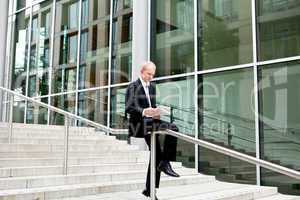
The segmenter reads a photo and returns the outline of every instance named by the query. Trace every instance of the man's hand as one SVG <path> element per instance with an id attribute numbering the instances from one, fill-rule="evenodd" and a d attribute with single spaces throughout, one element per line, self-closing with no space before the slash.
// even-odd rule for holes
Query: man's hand
<path id="1" fill-rule="evenodd" d="M 160 117 L 160 110 L 157 108 L 145 108 L 143 112 L 144 116 L 148 117 L 152 117 L 156 119 L 159 119 Z"/>
<path id="2" fill-rule="evenodd" d="M 147 108 L 143 110 L 143 112 L 144 116 L 149 117 L 153 117 L 154 113 L 154 109 L 150 107 L 151 108 Z"/>

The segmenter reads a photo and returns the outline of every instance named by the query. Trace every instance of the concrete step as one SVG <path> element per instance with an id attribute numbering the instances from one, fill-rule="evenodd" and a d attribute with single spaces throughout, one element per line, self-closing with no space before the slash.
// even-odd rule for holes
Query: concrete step
<path id="1" fill-rule="evenodd" d="M 0 152 L 0 159 L 3 158 L 43 158 L 41 157 L 47 158 L 51 158 L 55 157 L 56 158 L 63 157 L 63 152 Z M 77 157 L 81 158 L 86 156 L 87 157 L 94 157 L 105 156 L 107 153 L 108 155 L 113 154 L 120 153 L 120 155 L 123 155 L 130 154 L 136 151 L 137 152 L 136 150 L 129 150 L 127 151 L 124 150 L 120 151 L 106 151 L 90 152 L 92 151 L 86 152 L 79 152 L 81 151 L 75 152 L 69 152 L 69 157 Z"/>
<path id="2" fill-rule="evenodd" d="M 0 144 L 0 153 L 20 152 L 24 153 L 25 152 L 63 152 L 64 150 L 64 145 L 59 145 L 53 144 L 49 145 L 35 144 L 9 144 L 4 143 Z M 117 141 L 117 144 L 113 144 L 93 145 L 78 145 L 80 144 L 73 145 L 69 145 L 69 152 L 103 152 L 118 151 L 139 150 L 138 146 L 124 144 L 124 143 L 119 144 Z"/>
<path id="3" fill-rule="evenodd" d="M 184 195 L 172 194 L 170 189 L 168 194 L 161 195 L 163 199 L 167 199 L 163 197 L 166 196 L 171 199 L 178 200 L 251 200 L 276 194 L 278 189 L 270 187 L 260 187 L 248 185 L 230 184 L 222 182 L 218 182 L 218 184 L 206 184 L 202 190 L 202 188 L 197 190 L 197 185 L 189 188 L 186 187 L 184 191 L 181 190 L 181 192 Z"/>
<path id="4" fill-rule="evenodd" d="M 146 175 L 146 168 L 138 171 L 112 171 L 96 173 L 73 174 L 65 175 L 38 176 L 26 177 L 0 178 L 0 190 L 18 189 L 27 188 L 33 188 L 55 186 L 76 184 L 101 183 L 113 181 L 123 181 L 133 179 L 144 179 Z M 192 169 L 182 168 L 178 168 L 177 171 L 180 175 L 184 176 L 191 175 L 197 175 L 196 171 Z"/>
<path id="5" fill-rule="evenodd" d="M 131 152 L 109 152 L 101 154 L 97 156 L 93 155 L 91 156 L 87 154 L 73 156 L 69 156 L 69 161 L 68 161 L 70 165 L 98 164 L 113 163 L 121 163 L 144 162 L 149 162 L 149 151 L 133 151 Z M 15 157 L 7 158 L 0 158 L 0 167 L 12 167 L 33 166 L 62 165 L 63 161 L 63 155 L 58 156 L 46 157 L 40 157 L 32 158 L 34 157 L 19 158 Z"/>
<path id="6" fill-rule="evenodd" d="M 92 173 L 109 172 L 122 171 L 134 171 L 143 170 L 147 169 L 149 163 L 145 162 L 140 162 L 142 163 L 118 163 L 90 165 L 72 165 L 68 167 L 68 172 L 69 174 Z M 16 167 L 0 168 L 0 178 L 17 177 L 32 176 L 36 176 L 57 175 L 62 174 L 63 170 L 63 169 L 62 165 L 58 165 L 56 166 L 46 166 Z M 173 162 L 172 165 L 174 169 L 178 169 L 182 167 L 182 164 L 179 162 Z"/>
<path id="7" fill-rule="evenodd" d="M 300 200 L 300 197 L 299 196 L 285 195 L 279 194 L 277 194 L 272 196 L 261 198 L 257 199 L 259 200 Z"/>
<path id="8" fill-rule="evenodd" d="M 64 125 L 54 125 L 36 124 L 31 124 L 17 123 L 13 123 L 13 129 L 24 129 L 41 130 L 62 130 L 64 129 Z M 82 127 L 69 126 L 69 129 L 72 130 L 78 130 L 89 131 L 93 131 L 96 129 L 93 127 L 86 127 L 82 126 Z M 7 123 L 1 123 L 0 126 L 2 128 L 8 128 L 9 126 L 9 124 Z"/>
<path id="9" fill-rule="evenodd" d="M 211 182 L 199 184 L 193 184 L 176 186 L 172 186 L 162 187 L 157 190 L 157 197 L 161 200 L 174 200 L 172 199 L 181 200 L 248 200 L 259 199 L 262 197 L 273 195 L 277 193 L 276 188 L 264 187 L 259 187 L 250 185 L 232 184 L 223 182 L 215 181 L 216 182 Z M 141 190 L 135 190 L 133 191 L 126 192 L 104 193 L 100 194 L 69 198 L 65 198 L 55 199 L 58 200 L 109 200 L 144 200 L 148 199 L 141 194 Z"/>
<path id="10" fill-rule="evenodd" d="M 52 145 L 54 144 L 59 145 L 63 145 L 64 143 L 64 139 L 62 138 L 51 138 L 43 137 L 39 138 L 35 137 L 36 138 L 18 137 L 20 138 L 12 138 L 11 144 L 31 144 L 48 145 Z M 83 145 L 101 145 L 112 144 L 116 145 L 127 144 L 127 141 L 123 141 L 112 139 L 102 139 L 96 138 L 98 139 L 83 138 L 73 139 L 73 137 L 70 137 L 69 142 L 69 144 Z M 0 138 L 0 143 L 8 143 L 8 138 Z"/>
<path id="11" fill-rule="evenodd" d="M 26 138 L 30 139 L 35 138 L 48 139 L 63 139 L 64 137 L 64 133 L 57 134 L 49 133 L 41 133 L 25 132 L 23 133 L 18 134 L 14 133 L 12 134 L 12 138 Z M 115 140 L 116 138 L 116 136 L 109 136 L 101 134 L 94 134 L 80 135 L 70 134 L 69 137 L 71 139 L 86 139 L 105 140 Z M 0 134 L 0 139 L 5 140 L 7 140 L 8 136 L 8 134 Z"/>
<path id="12" fill-rule="evenodd" d="M 135 180 L 134 179 L 123 181 L 113 181 L 98 183 L 80 184 L 56 186 L 39 188 L 27 189 L 4 190 L 0 191 L 0 200 L 31 200 L 35 199 L 44 200 L 62 198 L 66 198 L 82 196 L 87 195 L 93 195 L 101 193 L 117 192 L 124 191 L 129 191 L 141 189 L 145 187 L 145 180 L 144 176 L 143 179 L 139 179 Z M 215 181 L 214 177 L 198 174 L 196 175 L 186 176 L 182 176 L 178 178 L 173 178 L 164 176 L 161 180 L 161 187 L 168 186 L 181 185 L 194 184 L 198 184 L 210 182 L 214 182 Z"/>

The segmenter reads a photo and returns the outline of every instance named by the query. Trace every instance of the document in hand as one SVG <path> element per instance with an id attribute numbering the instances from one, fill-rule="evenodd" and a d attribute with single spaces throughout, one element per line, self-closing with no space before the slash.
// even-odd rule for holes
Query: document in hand
<path id="1" fill-rule="evenodd" d="M 160 114 L 161 116 L 166 115 L 170 115 L 171 113 L 171 108 L 167 106 L 159 105 L 161 106 L 156 107 L 160 110 Z"/>

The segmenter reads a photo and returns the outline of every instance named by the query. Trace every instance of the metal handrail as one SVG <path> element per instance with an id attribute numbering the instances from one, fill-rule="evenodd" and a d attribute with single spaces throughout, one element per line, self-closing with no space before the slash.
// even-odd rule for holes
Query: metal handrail
<path id="1" fill-rule="evenodd" d="M 155 165 L 156 157 L 156 148 L 155 150 L 156 144 L 156 134 L 161 134 L 170 135 L 187 142 L 192 143 L 211 150 L 243 161 L 260 166 L 273 171 L 283 174 L 295 179 L 300 180 L 300 172 L 289 168 L 285 167 L 263 160 L 256 158 L 240 152 L 229 149 L 223 147 L 203 140 L 194 138 L 181 133 L 170 130 L 166 130 L 164 131 L 155 131 L 151 133 L 151 182 L 150 187 L 151 185 L 150 195 L 152 200 L 155 200 L 155 195 L 156 191 L 155 186 L 155 173 L 156 167 L 155 169 L 156 163 Z"/>

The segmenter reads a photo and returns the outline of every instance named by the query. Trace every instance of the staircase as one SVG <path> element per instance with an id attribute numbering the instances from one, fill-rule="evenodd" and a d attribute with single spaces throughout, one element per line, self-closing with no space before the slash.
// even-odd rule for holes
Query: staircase
<path id="1" fill-rule="evenodd" d="M 0 200 L 44 200 L 48 199 L 63 200 L 75 200 L 118 199 L 125 200 L 148 199 L 140 193 L 144 187 L 149 157 L 149 152 L 139 150 L 137 146 L 129 145 L 124 141 L 117 140 L 114 136 L 108 136 L 91 128 L 83 127 L 70 127 L 69 148 L 68 175 L 63 175 L 63 160 L 64 148 L 63 144 L 64 126 L 29 125 L 19 124 L 13 124 L 13 132 L 12 143 L 8 145 L 8 125 L 3 123 L 0 127 Z M 260 187 L 253 185 L 230 183 L 217 181 L 214 176 L 199 174 L 194 169 L 183 167 L 181 163 L 173 162 L 173 168 L 182 176 L 178 178 L 173 178 L 163 175 L 161 182 L 161 187 L 157 192 L 158 199 L 193 200 L 250 200 L 254 199 L 263 200 L 300 200 L 298 196 L 281 195 L 277 192 L 277 188 L 271 187 Z"/>

